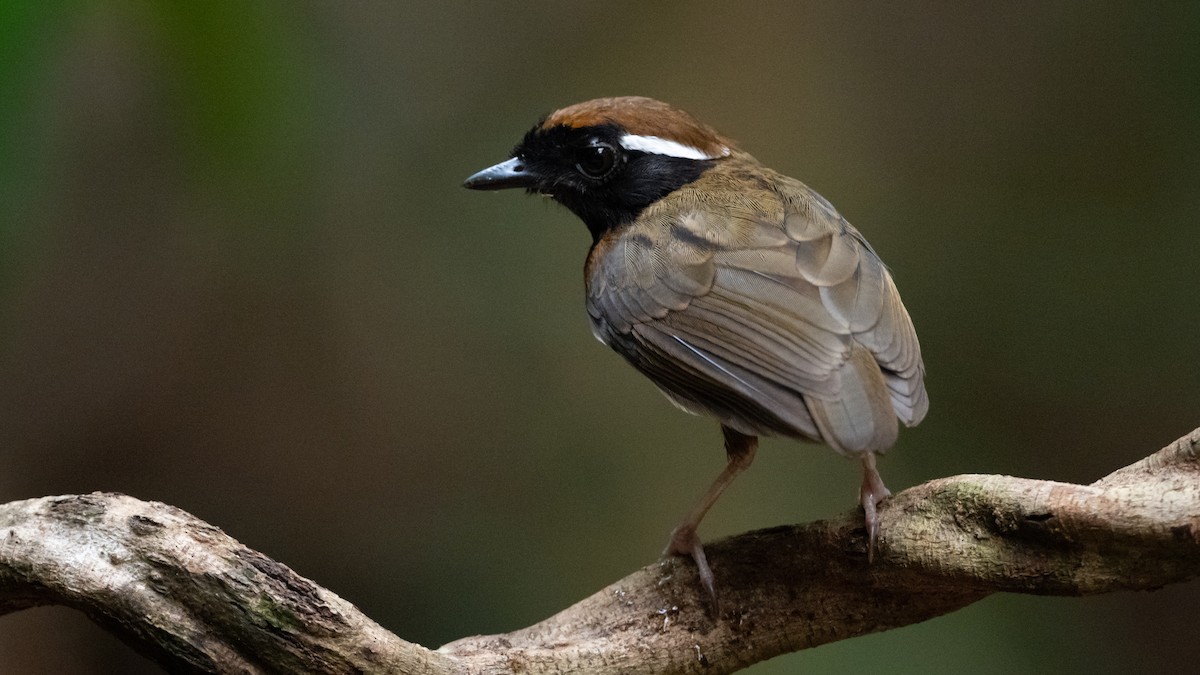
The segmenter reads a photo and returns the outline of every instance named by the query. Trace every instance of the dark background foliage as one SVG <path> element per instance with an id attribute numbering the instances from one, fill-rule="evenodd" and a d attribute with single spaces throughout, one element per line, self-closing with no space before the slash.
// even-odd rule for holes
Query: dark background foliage
<path id="1" fill-rule="evenodd" d="M 400 636 L 432 646 L 472 633 L 506 631 L 538 620 L 656 558 L 672 526 L 724 461 L 715 423 L 678 414 L 650 385 L 590 337 L 582 307 L 580 271 L 589 236 L 566 211 L 516 194 L 470 194 L 458 185 L 471 172 L 500 159 L 541 113 L 597 95 L 644 94 L 676 103 L 729 134 L 766 163 L 815 186 L 866 234 L 891 267 L 919 329 L 928 365 L 932 412 L 880 465 L 893 490 L 955 472 L 994 472 L 1085 483 L 1148 453 L 1200 424 L 1197 273 L 1200 226 L 1200 5 L 1124 3 L 437 3 L 41 2 L 0 3 L 0 500 L 110 489 L 183 507 L 346 597 Z M 1200 591 L 1195 583 L 1151 593 L 1072 599 L 997 596 L 937 621 L 772 660 L 751 672 L 1072 673 L 1180 672 L 1200 661 L 1193 618 Z M 854 506 L 857 468 L 825 449 L 772 440 L 701 528 L 706 537 L 826 516 Z M 36 609 L 0 618 L 0 673 L 158 672 L 70 609 Z"/>

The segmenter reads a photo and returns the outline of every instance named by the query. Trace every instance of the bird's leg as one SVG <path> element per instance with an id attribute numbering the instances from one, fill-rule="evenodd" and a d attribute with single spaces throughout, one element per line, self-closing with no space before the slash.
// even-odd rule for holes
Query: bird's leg
<path id="1" fill-rule="evenodd" d="M 758 444 L 757 437 L 743 434 L 722 424 L 728 461 L 727 465 L 693 507 L 679 526 L 673 532 L 663 555 L 684 555 L 692 557 L 697 566 L 700 581 L 715 603 L 716 597 L 713 574 L 707 562 L 701 542 L 696 533 L 697 527 L 708 511 L 738 474 L 750 466 Z"/>
<path id="2" fill-rule="evenodd" d="M 868 562 L 873 561 L 874 552 L 879 530 L 879 524 L 877 512 L 877 506 L 883 499 L 891 496 L 890 492 L 884 484 L 875 466 L 875 453 L 868 452 L 862 461 L 863 467 L 863 478 L 860 490 L 860 502 L 865 512 L 865 523 L 868 536 Z"/>

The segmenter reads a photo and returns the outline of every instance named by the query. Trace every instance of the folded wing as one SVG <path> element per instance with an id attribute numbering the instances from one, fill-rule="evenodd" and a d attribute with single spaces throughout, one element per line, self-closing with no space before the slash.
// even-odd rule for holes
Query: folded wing
<path id="1" fill-rule="evenodd" d="M 895 442 L 898 420 L 914 426 L 929 407 L 923 383 L 924 372 L 915 331 L 888 271 L 863 238 L 824 199 L 798 182 L 781 178 L 774 190 L 718 192 L 738 195 L 726 203 L 713 203 L 709 192 L 685 189 L 647 212 L 637 224 L 599 243 L 588 261 L 588 309 L 596 335 L 623 355 L 681 407 L 694 413 L 712 415 L 741 432 L 754 435 L 780 434 L 828 443 L 846 454 L 884 451 Z"/>

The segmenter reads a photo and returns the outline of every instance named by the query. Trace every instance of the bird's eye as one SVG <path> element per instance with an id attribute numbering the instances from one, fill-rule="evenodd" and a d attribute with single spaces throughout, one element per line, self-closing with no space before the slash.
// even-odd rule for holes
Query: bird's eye
<path id="1" fill-rule="evenodd" d="M 576 168 L 586 177 L 597 180 L 604 178 L 612 172 L 617 162 L 617 154 L 614 148 L 607 143 L 597 142 L 582 149 L 577 156 Z"/>

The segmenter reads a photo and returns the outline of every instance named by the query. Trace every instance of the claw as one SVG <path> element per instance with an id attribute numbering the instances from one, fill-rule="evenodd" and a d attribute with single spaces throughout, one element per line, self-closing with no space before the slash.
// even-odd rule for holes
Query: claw
<path id="1" fill-rule="evenodd" d="M 696 563 L 699 580 L 711 599 L 714 609 L 717 607 L 717 595 L 715 589 L 714 576 L 709 565 L 701 542 L 694 529 L 682 525 L 673 531 L 669 543 L 663 553 L 664 556 L 670 555 L 689 556 Z"/>
<path id="2" fill-rule="evenodd" d="M 873 454 L 868 454 L 863 461 L 863 479 L 860 491 L 860 502 L 864 511 L 864 520 L 867 532 L 868 541 L 867 550 L 869 563 L 873 561 L 880 528 L 877 505 L 884 499 L 892 495 L 884 484 L 875 466 L 875 459 Z"/>

